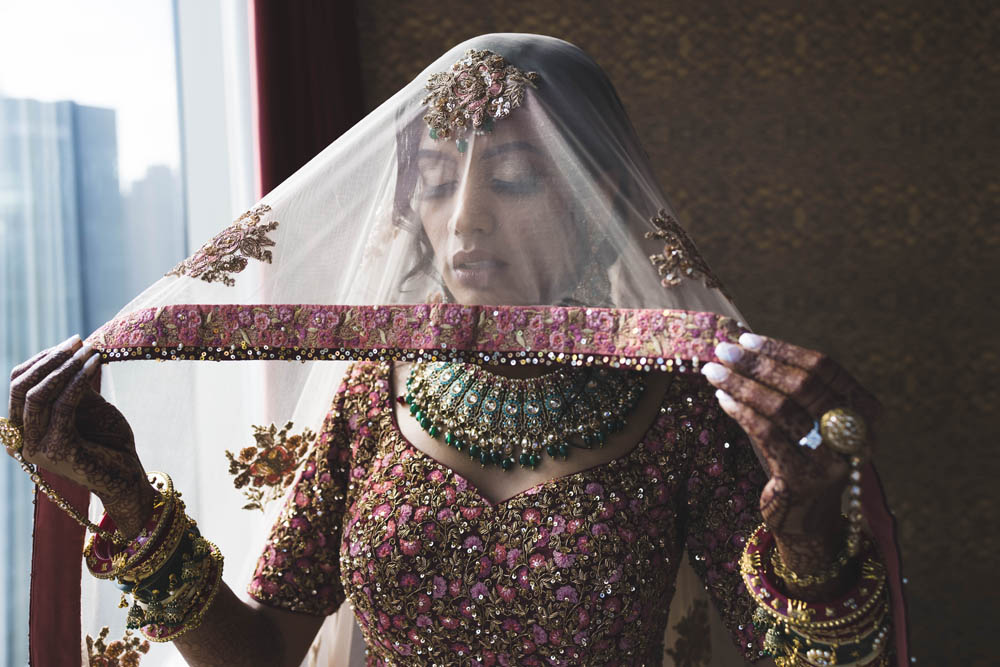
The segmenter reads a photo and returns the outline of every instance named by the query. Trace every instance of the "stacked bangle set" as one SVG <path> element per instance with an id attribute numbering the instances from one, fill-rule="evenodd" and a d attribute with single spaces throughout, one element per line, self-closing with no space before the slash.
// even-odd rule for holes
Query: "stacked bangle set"
<path id="1" fill-rule="evenodd" d="M 758 605 L 753 621 L 760 631 L 767 627 L 763 649 L 773 656 L 778 667 L 810 667 L 888 665 L 887 644 L 889 640 L 889 608 L 885 570 L 868 542 L 861 551 L 860 579 L 853 589 L 835 600 L 812 602 L 793 599 L 783 592 L 778 579 L 809 585 L 831 580 L 854 560 L 845 555 L 838 559 L 834 571 L 804 576 L 794 574 L 782 563 L 773 536 L 762 524 L 748 540 L 741 559 L 741 570 L 745 586 Z"/>
<path id="2" fill-rule="evenodd" d="M 145 637 L 154 642 L 168 642 L 198 626 L 220 587 L 222 578 L 223 558 L 217 547 L 202 537 L 195 522 L 186 515 L 184 502 L 165 473 L 150 473 L 150 480 L 157 492 L 151 516 L 137 537 L 121 546 L 97 533 L 93 536 L 84 549 L 84 557 L 88 568 L 95 577 L 103 579 L 116 579 L 124 593 L 133 595 L 133 604 L 128 614 L 127 628 L 140 630 Z M 103 533 L 114 533 L 116 528 L 112 519 L 105 513 L 99 524 Z M 127 597 L 123 595 L 121 607 L 128 606 Z"/>

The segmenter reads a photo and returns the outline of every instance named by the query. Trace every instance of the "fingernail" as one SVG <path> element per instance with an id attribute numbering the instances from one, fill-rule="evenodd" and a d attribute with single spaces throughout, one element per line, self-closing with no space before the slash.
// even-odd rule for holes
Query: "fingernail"
<path id="1" fill-rule="evenodd" d="M 702 373 L 712 382 L 722 382 L 730 375 L 730 371 L 725 366 L 712 362 L 708 362 L 702 366 Z"/>
<path id="2" fill-rule="evenodd" d="M 734 399 L 726 392 L 720 389 L 718 389 L 715 394 L 721 404 L 725 407 L 735 407 L 736 403 Z"/>
<path id="3" fill-rule="evenodd" d="M 85 363 L 83 367 L 83 371 L 88 373 L 98 366 L 101 358 L 100 354 L 96 354 L 88 359 Z"/>
<path id="4" fill-rule="evenodd" d="M 729 343 L 719 343 L 715 349 L 715 354 L 721 359 L 729 363 L 736 363 L 741 359 L 743 352 L 739 346 Z"/>
<path id="5" fill-rule="evenodd" d="M 757 350 L 762 347 L 764 340 L 762 337 L 751 333 L 743 333 L 739 338 L 740 345 L 752 350 Z"/>
<path id="6" fill-rule="evenodd" d="M 61 349 L 69 349 L 73 347 L 76 343 L 81 341 L 79 334 L 74 334 L 74 335 L 65 340 L 60 346 Z"/>

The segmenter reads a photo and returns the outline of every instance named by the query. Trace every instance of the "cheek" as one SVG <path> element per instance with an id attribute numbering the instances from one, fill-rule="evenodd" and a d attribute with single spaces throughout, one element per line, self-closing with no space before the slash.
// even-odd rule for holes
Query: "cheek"
<path id="1" fill-rule="evenodd" d="M 553 267 L 562 267 L 574 263 L 573 250 L 577 244 L 574 229 L 567 210 L 558 199 L 540 207 L 534 207 L 523 219 L 531 221 L 526 225 L 519 225 L 518 241 L 528 254 Z"/>
<path id="2" fill-rule="evenodd" d="M 423 229 L 429 240 L 432 248 L 436 255 L 439 255 L 444 248 L 448 237 L 448 227 L 447 216 L 443 213 L 434 209 L 433 207 L 426 207 L 418 211 Z"/>

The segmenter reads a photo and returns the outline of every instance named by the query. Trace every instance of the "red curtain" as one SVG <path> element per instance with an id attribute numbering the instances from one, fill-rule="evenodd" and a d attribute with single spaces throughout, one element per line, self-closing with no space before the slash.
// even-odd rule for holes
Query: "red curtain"
<path id="1" fill-rule="evenodd" d="M 266 194 L 363 117 L 360 67 L 354 2 L 350 0 L 253 0 L 252 27 L 259 169 L 258 196 Z"/>

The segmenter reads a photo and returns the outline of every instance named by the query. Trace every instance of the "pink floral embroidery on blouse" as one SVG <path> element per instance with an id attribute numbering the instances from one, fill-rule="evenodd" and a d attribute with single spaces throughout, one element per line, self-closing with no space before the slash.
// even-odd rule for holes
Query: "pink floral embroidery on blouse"
<path id="1" fill-rule="evenodd" d="M 659 417 L 634 450 L 608 463 L 545 482 L 495 505 L 485 500 L 464 478 L 406 442 L 394 424 L 389 393 L 389 363 L 359 362 L 351 368 L 324 423 L 312 456 L 297 480 L 260 560 L 248 590 L 253 597 L 267 604 L 305 613 L 328 616 L 349 597 L 368 648 L 368 665 L 460 664 L 481 665 L 659 665 L 664 653 L 662 638 L 684 547 L 745 658 L 758 660 L 762 640 L 751 625 L 752 604 L 742 585 L 737 563 L 745 537 L 759 521 L 757 499 L 765 478 L 741 429 L 719 410 L 701 374 L 679 373 L 668 391 Z"/>

